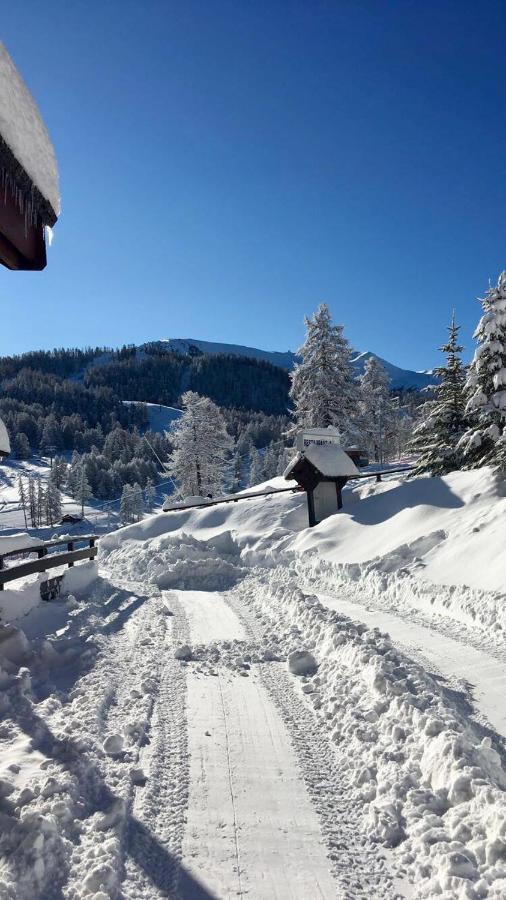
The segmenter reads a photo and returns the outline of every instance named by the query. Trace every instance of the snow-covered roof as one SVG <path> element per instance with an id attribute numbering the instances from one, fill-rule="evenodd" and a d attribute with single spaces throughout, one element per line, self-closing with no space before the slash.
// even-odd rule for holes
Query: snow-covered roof
<path id="1" fill-rule="evenodd" d="M 9 436 L 5 425 L 2 419 L 0 419 L 0 456 L 5 456 L 9 455 L 11 451 L 10 444 Z"/>
<path id="2" fill-rule="evenodd" d="M 315 467 L 323 476 L 328 478 L 339 477 L 351 477 L 358 474 L 358 470 L 353 461 L 341 447 L 335 444 L 321 446 L 311 445 L 302 452 L 299 452 L 290 462 L 284 473 L 285 479 L 289 480 L 293 479 L 292 473 L 297 464 L 305 459 Z"/>
<path id="3" fill-rule="evenodd" d="M 38 213 L 44 224 L 53 225 L 60 211 L 58 172 L 54 149 L 36 103 L 15 66 L 5 46 L 0 41 L 0 169 L 3 181 L 13 188 L 19 202 L 27 204 L 32 212 Z"/>

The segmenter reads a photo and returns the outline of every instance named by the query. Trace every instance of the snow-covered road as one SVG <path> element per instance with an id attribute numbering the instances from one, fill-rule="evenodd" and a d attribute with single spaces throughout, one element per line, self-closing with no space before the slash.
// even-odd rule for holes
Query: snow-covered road
<path id="1" fill-rule="evenodd" d="M 1 739 L 0 774 L 0 898 L 7 900 L 161 900 L 209 900 L 213 898 L 387 900 L 401 897 L 496 900 L 506 895 L 505 708 L 504 648 L 500 594 L 440 586 L 366 565 L 334 564 L 315 555 L 285 549 L 289 522 L 300 513 L 296 497 L 280 516 L 274 537 L 265 531 L 272 512 L 240 507 L 152 518 L 101 541 L 101 580 L 81 584 L 82 594 L 59 603 L 35 605 L 19 623 L 24 632 L 0 629 Z"/>
<path id="2" fill-rule="evenodd" d="M 86 604 L 70 614 L 57 606 L 34 611 L 25 624 L 37 647 L 37 617 L 42 614 L 54 655 L 48 668 L 40 659 L 32 672 L 33 703 L 28 695 L 14 698 L 11 746 L 21 772 L 3 771 L 14 789 L 25 787 L 28 774 L 40 793 L 21 797 L 21 808 L 35 805 L 36 816 L 59 817 L 61 834 L 49 831 L 36 850 L 15 840 L 16 852 L 1 872 L 7 896 L 22 899 L 59 896 L 70 900 L 116 898 L 214 898 L 244 897 L 285 900 L 344 897 L 397 897 L 383 853 L 362 835 L 332 765 L 332 749 L 327 737 L 318 730 L 314 710 L 294 688 L 282 661 L 262 658 L 261 648 L 246 619 L 224 593 L 196 591 L 163 591 L 134 582 L 117 581 L 112 571 Z M 190 642 L 193 658 L 187 663 L 176 658 L 175 650 Z"/>

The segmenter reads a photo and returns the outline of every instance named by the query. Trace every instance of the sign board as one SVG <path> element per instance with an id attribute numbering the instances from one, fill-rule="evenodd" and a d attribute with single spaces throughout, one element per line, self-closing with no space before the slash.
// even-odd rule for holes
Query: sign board
<path id="1" fill-rule="evenodd" d="M 330 425 L 328 428 L 312 429 L 307 429 L 302 431 L 297 434 L 296 444 L 297 450 L 302 451 L 310 446 L 341 445 L 340 435 L 338 429 Z"/>

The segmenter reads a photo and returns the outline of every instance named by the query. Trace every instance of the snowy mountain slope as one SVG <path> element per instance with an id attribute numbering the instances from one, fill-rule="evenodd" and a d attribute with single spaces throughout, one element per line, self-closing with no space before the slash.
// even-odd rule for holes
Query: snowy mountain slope
<path id="1" fill-rule="evenodd" d="M 165 406 L 161 404 L 144 403 L 148 413 L 149 429 L 158 433 L 162 433 L 170 429 L 173 424 L 182 414 L 181 410 L 173 407 Z M 138 403 L 141 401 L 126 401 L 125 399 L 124 404 Z"/>
<path id="2" fill-rule="evenodd" d="M 160 350 L 165 350 L 187 355 L 202 353 L 211 355 L 224 354 L 235 356 L 244 356 L 271 363 L 282 368 L 291 369 L 297 358 L 295 354 L 290 351 L 283 352 L 262 350 L 245 346 L 186 338 L 172 338 L 151 342 L 149 346 L 155 346 Z"/>
<path id="3" fill-rule="evenodd" d="M 244 356 L 266 361 L 274 365 L 290 370 L 298 360 L 298 356 L 291 351 L 282 352 L 272 351 L 266 351 L 250 347 L 188 338 L 182 339 L 174 338 L 161 341 L 151 342 L 160 350 L 164 349 L 186 355 L 200 353 L 213 355 L 220 354 L 227 354 L 235 356 Z M 427 387 L 434 382 L 434 377 L 425 372 L 417 372 L 400 368 L 368 351 L 355 354 L 352 359 L 352 366 L 357 376 L 362 375 L 367 359 L 371 356 L 375 356 L 386 369 L 391 381 L 392 389 L 415 389 L 420 390 Z M 139 349 L 143 350 L 145 345 Z"/>
<path id="4" fill-rule="evenodd" d="M 359 353 L 352 358 L 352 366 L 355 372 L 356 376 L 362 375 L 367 361 L 370 357 L 375 357 L 384 367 L 390 379 L 391 389 L 403 389 L 407 390 L 411 389 L 422 390 L 428 387 L 436 381 L 435 377 L 429 373 L 406 370 L 400 368 L 373 353 L 367 351 Z"/>

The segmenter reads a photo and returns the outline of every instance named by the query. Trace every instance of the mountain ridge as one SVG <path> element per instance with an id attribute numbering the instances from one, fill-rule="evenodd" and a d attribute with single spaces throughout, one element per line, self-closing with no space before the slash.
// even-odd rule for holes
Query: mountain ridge
<path id="1" fill-rule="evenodd" d="M 267 362 L 290 371 L 300 358 L 294 351 L 269 351 L 243 345 L 214 342 L 191 338 L 167 338 L 161 340 L 146 342 L 137 349 L 141 351 L 148 347 L 155 347 L 161 351 L 174 352 L 184 355 L 209 355 L 226 354 L 234 356 L 243 356 Z M 434 376 L 427 372 L 420 372 L 401 368 L 370 351 L 354 351 L 351 363 L 357 377 L 363 373 L 367 360 L 373 355 L 384 367 L 390 379 L 391 388 L 395 390 L 422 390 L 434 383 Z"/>

